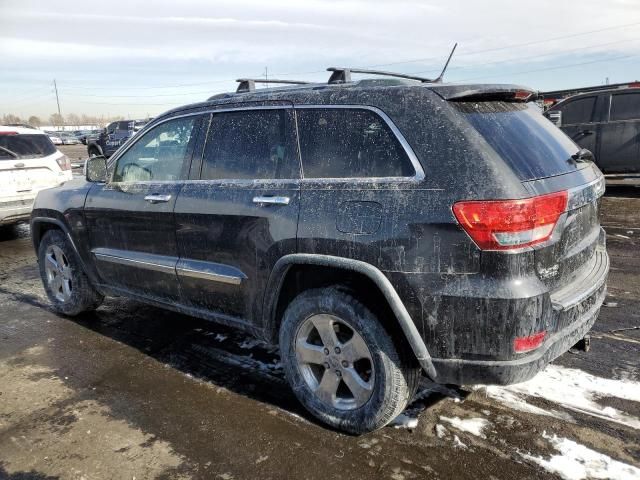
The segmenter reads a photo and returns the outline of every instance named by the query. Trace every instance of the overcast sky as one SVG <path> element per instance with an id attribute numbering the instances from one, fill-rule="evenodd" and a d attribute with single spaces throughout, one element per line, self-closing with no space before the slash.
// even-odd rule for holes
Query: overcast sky
<path id="1" fill-rule="evenodd" d="M 401 1 L 359 0 L 348 1 L 330 0 L 253 0 L 89 1 L 66 1 L 0 0 L 0 113 L 33 114 L 46 118 L 57 110 L 51 82 L 57 80 L 62 113 L 123 115 L 132 117 L 153 116 L 172 107 L 205 99 L 211 94 L 235 89 L 234 78 L 263 76 L 267 66 L 269 77 L 327 81 L 326 66 L 378 66 L 384 69 L 436 76 L 454 42 L 460 43 L 445 80 L 519 83 L 543 90 L 602 84 L 608 76 L 611 83 L 640 79 L 640 0 L 540 0 L 533 2 L 491 0 Z"/>

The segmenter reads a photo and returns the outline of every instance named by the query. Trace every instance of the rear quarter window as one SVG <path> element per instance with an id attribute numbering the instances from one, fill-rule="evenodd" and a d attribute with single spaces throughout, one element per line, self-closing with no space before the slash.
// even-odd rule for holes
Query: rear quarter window
<path id="1" fill-rule="evenodd" d="M 24 134 L 22 135 L 0 135 L 0 160 L 14 159 L 19 158 L 41 158 L 52 154 L 56 152 L 56 148 L 47 135 L 39 134 Z"/>
<path id="2" fill-rule="evenodd" d="M 570 157 L 579 150 L 575 143 L 541 114 L 539 108 L 531 104 L 494 101 L 496 102 L 455 102 L 454 105 L 492 148 L 522 181 L 537 179 L 568 173 L 577 169 Z"/>

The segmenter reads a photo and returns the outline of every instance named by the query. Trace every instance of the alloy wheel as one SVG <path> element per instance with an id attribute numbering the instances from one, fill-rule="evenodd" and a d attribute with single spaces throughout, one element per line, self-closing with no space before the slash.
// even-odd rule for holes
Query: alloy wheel
<path id="1" fill-rule="evenodd" d="M 295 339 L 295 350 L 299 369 L 307 385 L 321 402 L 340 410 L 352 410 L 363 406 L 371 397 L 374 387 L 374 367 L 371 353 L 364 339 L 344 320 L 330 314 L 316 314 L 306 319 L 298 329 Z"/>
<path id="2" fill-rule="evenodd" d="M 57 300 L 61 302 L 66 302 L 70 300 L 72 292 L 72 282 L 71 267 L 67 258 L 61 248 L 56 245 L 48 245 L 45 255 L 45 268 L 47 283 Z"/>

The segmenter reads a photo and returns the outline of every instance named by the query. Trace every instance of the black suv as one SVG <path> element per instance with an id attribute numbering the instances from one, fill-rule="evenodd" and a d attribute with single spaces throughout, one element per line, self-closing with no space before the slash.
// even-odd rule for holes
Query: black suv
<path id="1" fill-rule="evenodd" d="M 110 123 L 105 129 L 86 137 L 84 143 L 86 144 L 89 157 L 96 156 L 103 156 L 106 158 L 110 157 L 113 153 L 146 124 L 148 120 L 124 120 Z"/>
<path id="2" fill-rule="evenodd" d="M 387 424 L 403 410 L 415 392 L 422 372 L 436 382 L 458 384 L 504 384 L 526 380 L 585 336 L 595 322 L 605 293 L 609 263 L 597 207 L 604 188 L 603 175 L 593 163 L 584 160 L 578 147 L 528 102 L 532 91 L 509 85 L 452 85 L 395 79 L 370 80 L 243 91 L 173 110 L 156 118 L 109 159 L 90 158 L 85 178 L 39 193 L 30 223 L 46 293 L 57 311 L 70 316 L 99 307 L 104 295 L 124 295 L 162 307 L 233 326 L 279 345 L 286 377 L 297 397 L 314 415 L 332 426 L 358 434 Z"/>
<path id="3" fill-rule="evenodd" d="M 606 174 L 640 174 L 640 88 L 627 88 L 595 91 L 572 96 L 551 107 L 545 114 L 548 118 L 558 126 L 580 146 L 594 152 L 599 168 Z"/>

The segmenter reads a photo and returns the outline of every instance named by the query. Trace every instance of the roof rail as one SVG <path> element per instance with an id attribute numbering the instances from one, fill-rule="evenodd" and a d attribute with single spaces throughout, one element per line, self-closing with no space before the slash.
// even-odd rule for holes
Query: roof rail
<path id="1" fill-rule="evenodd" d="M 359 73 L 370 74 L 400 78 L 415 80 L 427 83 L 433 82 L 434 80 L 423 77 L 405 74 L 384 71 L 364 69 L 345 67 L 347 68 L 335 67 L 330 67 L 326 70 L 332 72 L 328 84 L 346 83 L 351 82 L 351 73 Z"/>
<path id="2" fill-rule="evenodd" d="M 256 83 L 265 84 L 292 84 L 296 85 L 301 84 L 307 84 L 312 83 L 305 81 L 289 80 L 267 79 L 248 79 L 244 78 L 235 80 L 240 83 L 237 88 L 236 93 L 252 92 L 256 90 L 255 85 Z"/>
<path id="3" fill-rule="evenodd" d="M 345 68 L 331 67 L 326 70 L 332 72 L 332 73 L 328 82 L 330 84 L 346 83 L 351 82 L 351 73 L 359 73 L 370 74 L 400 78 L 415 80 L 425 83 L 438 83 L 442 82 L 444 74 L 457 47 L 457 43 L 455 43 L 450 53 L 442 71 L 437 78 L 433 79 L 412 75 L 384 71 L 364 69 L 354 68 Z"/>

